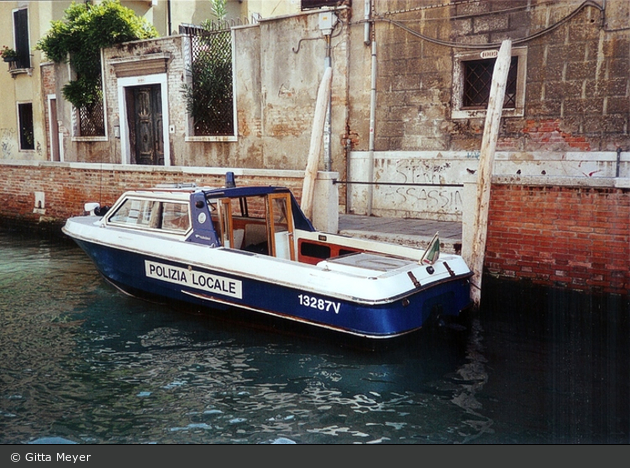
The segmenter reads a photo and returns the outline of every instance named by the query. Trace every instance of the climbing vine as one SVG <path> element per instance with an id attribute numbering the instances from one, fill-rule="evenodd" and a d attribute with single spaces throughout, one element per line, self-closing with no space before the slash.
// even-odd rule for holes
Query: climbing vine
<path id="1" fill-rule="evenodd" d="M 88 3 L 73 3 L 65 11 L 63 20 L 52 21 L 50 30 L 38 43 L 36 48 L 44 52 L 47 58 L 57 63 L 69 62 L 77 77 L 65 85 L 62 91 L 65 98 L 77 108 L 88 107 L 102 101 L 100 81 L 101 71 L 100 50 L 121 43 L 135 40 L 152 38 L 158 36 L 157 30 L 143 18 L 136 15 L 133 10 L 121 5 L 119 0 L 106 0 L 96 5 Z"/>

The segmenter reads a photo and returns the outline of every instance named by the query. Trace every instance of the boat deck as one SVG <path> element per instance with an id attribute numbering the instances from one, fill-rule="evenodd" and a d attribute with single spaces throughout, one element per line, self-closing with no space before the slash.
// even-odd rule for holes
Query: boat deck
<path id="1" fill-rule="evenodd" d="M 435 232 L 439 231 L 439 235 L 442 246 L 441 251 L 460 254 L 462 241 L 462 222 L 440 221 L 421 219 L 411 219 L 369 216 L 349 214 L 339 214 L 339 234 L 360 237 L 425 249 L 431 240 Z"/>

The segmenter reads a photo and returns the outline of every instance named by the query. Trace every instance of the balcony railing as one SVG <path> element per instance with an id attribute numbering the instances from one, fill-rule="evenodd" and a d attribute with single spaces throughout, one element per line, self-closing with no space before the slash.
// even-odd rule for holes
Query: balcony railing
<path id="1" fill-rule="evenodd" d="M 14 77 L 20 74 L 25 74 L 32 75 L 33 68 L 30 65 L 30 60 L 25 63 L 18 58 L 12 59 L 6 59 L 5 57 L 4 61 L 8 66 L 8 70 L 10 74 Z"/>

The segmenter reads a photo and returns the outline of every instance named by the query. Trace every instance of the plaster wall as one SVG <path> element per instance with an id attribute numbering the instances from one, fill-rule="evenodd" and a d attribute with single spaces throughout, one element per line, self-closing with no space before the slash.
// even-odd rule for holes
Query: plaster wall
<path id="1" fill-rule="evenodd" d="M 374 185 L 362 183 L 348 184 L 348 212 L 363 215 L 368 213 L 368 199 L 372 196 L 372 214 L 376 216 L 429 219 L 447 221 L 461 221 L 466 197 L 463 191 L 463 182 L 476 179 L 479 160 L 479 151 L 390 151 L 374 152 L 373 161 Z M 622 180 L 630 180 L 630 153 L 626 152 L 574 152 L 496 152 L 493 173 L 497 176 L 527 177 L 534 176 L 553 178 L 593 179 L 618 178 Z M 350 163 L 350 182 L 369 182 L 370 152 L 351 152 L 349 157 Z"/>

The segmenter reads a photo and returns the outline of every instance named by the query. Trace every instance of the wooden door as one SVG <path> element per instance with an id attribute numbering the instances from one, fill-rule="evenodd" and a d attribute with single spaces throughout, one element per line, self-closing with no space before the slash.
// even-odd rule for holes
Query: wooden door
<path id="1" fill-rule="evenodd" d="M 233 225 L 230 199 L 226 198 L 224 199 L 219 199 L 217 204 L 220 230 L 219 236 L 222 245 L 227 248 L 234 248 L 234 240 Z"/>
<path id="2" fill-rule="evenodd" d="M 60 148 L 59 127 L 58 122 L 57 109 L 56 98 L 50 98 L 49 101 L 49 111 L 50 109 L 49 121 L 51 160 L 54 161 L 60 161 Z"/>
<path id="3" fill-rule="evenodd" d="M 139 86 L 131 88 L 132 92 L 133 112 L 133 120 L 134 128 L 131 132 L 131 147 L 134 154 L 136 164 L 155 165 L 164 165 L 163 133 L 161 99 L 161 88 L 159 84 L 153 85 Z"/>
<path id="4" fill-rule="evenodd" d="M 268 238 L 270 249 L 270 254 L 276 257 L 291 260 L 295 260 L 294 235 L 294 230 L 290 196 L 286 193 L 279 193 L 268 195 L 267 214 Z"/>

